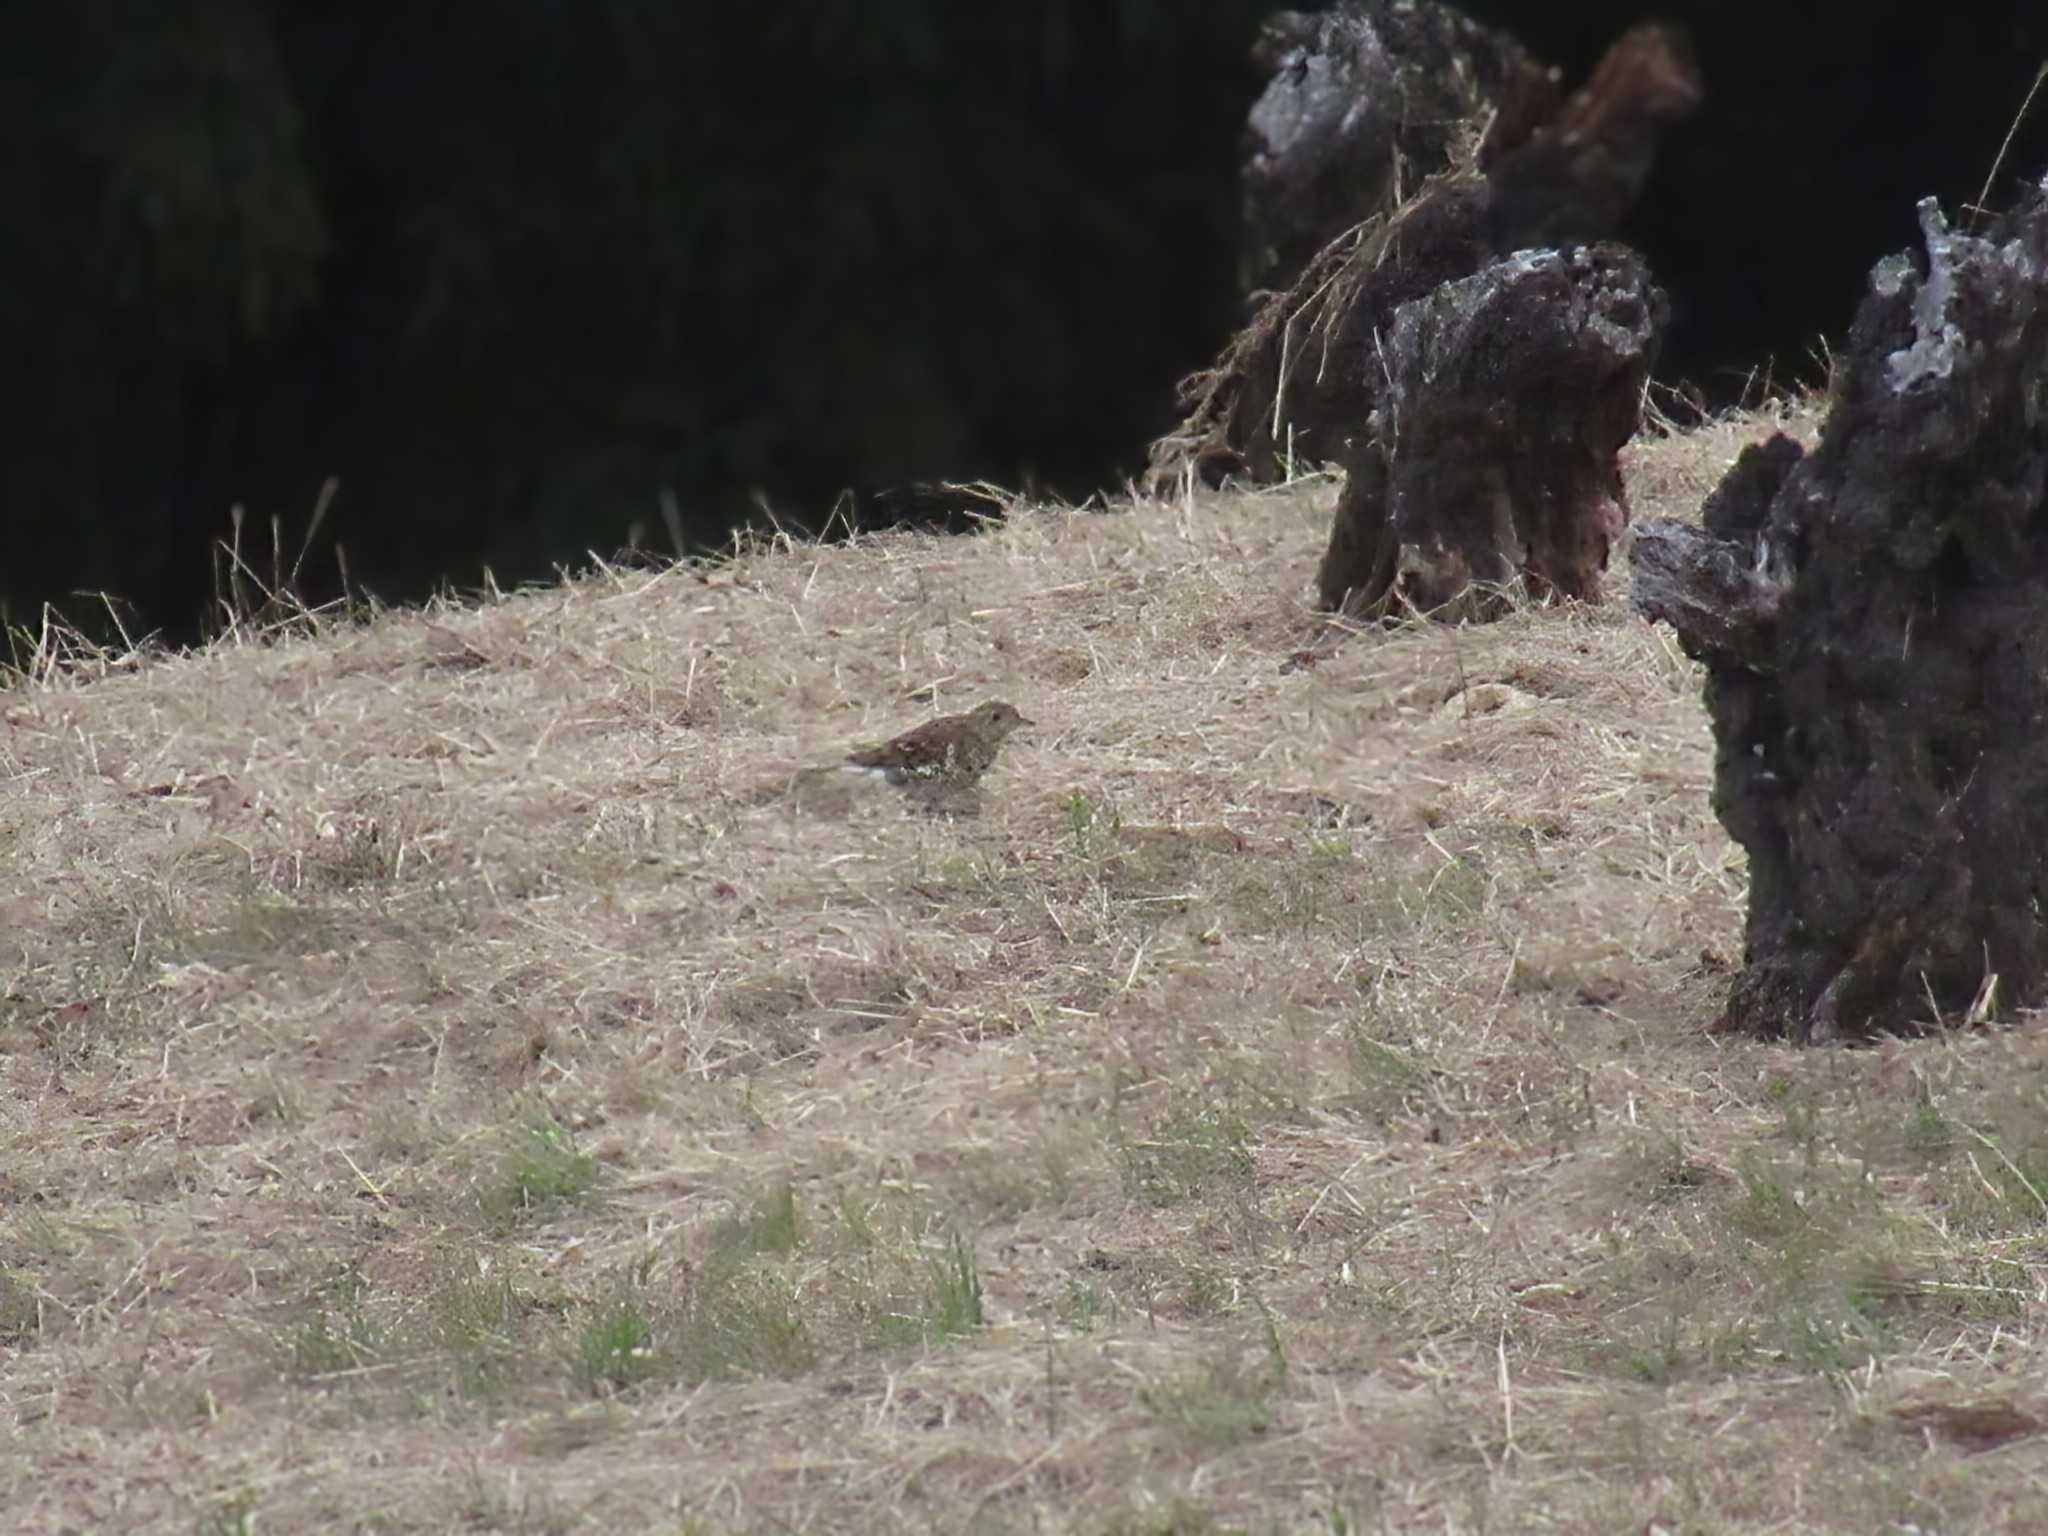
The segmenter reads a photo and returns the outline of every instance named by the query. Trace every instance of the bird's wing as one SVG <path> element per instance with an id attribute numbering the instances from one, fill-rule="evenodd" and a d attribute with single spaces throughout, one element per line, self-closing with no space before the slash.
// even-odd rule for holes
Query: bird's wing
<path id="1" fill-rule="evenodd" d="M 947 758 L 944 734 L 934 728 L 939 722 L 928 722 L 884 743 L 851 753 L 847 761 L 855 766 L 912 770 L 942 762 Z"/>

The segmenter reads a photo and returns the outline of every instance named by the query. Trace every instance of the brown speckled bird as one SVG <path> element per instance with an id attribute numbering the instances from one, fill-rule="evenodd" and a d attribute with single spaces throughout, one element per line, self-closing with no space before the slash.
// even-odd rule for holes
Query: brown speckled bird
<path id="1" fill-rule="evenodd" d="M 849 754 L 845 764 L 847 771 L 870 775 L 898 785 L 941 784 L 957 788 L 973 784 L 994 764 L 1004 739 L 1014 730 L 1034 724 L 1010 704 L 991 700 L 966 713 L 935 718 L 877 746 L 861 749 Z"/>

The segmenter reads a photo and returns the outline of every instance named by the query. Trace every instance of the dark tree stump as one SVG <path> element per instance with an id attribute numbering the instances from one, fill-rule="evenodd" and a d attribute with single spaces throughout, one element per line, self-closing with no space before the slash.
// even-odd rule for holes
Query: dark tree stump
<path id="1" fill-rule="evenodd" d="M 1188 475 L 1213 486 L 1234 475 L 1263 483 L 1281 480 L 1295 462 L 1307 466 L 1344 459 L 1351 437 L 1364 431 L 1376 399 L 1380 377 L 1377 343 L 1399 305 L 1476 271 L 1492 258 L 1489 191 L 1482 176 L 1465 170 L 1439 177 L 1393 215 L 1360 226 L 1321 251 L 1288 291 L 1269 298 L 1225 350 L 1216 367 L 1183 382 L 1182 396 L 1190 411 L 1180 427 L 1154 443 L 1146 482 L 1155 494 L 1168 494 Z"/>
<path id="2" fill-rule="evenodd" d="M 1399 308 L 1379 354 L 1385 377 L 1378 406 L 1345 462 L 1347 479 L 1319 576 L 1321 603 L 1357 616 L 1378 616 L 1396 604 L 1445 615 L 1490 617 L 1520 589 L 1538 597 L 1597 598 L 1611 545 L 1628 516 L 1616 454 L 1638 426 L 1642 393 L 1668 311 L 1639 258 L 1620 246 L 1595 246 L 1564 253 L 1526 251 Z"/>
<path id="3" fill-rule="evenodd" d="M 1605 54 L 1584 86 L 1551 118 L 1512 138 L 1491 133 L 1480 159 L 1496 192 L 1495 216 L 1506 246 L 1557 246 L 1608 238 L 1642 196 L 1665 132 L 1696 109 L 1703 97 L 1701 83 L 1683 38 L 1666 27 L 1646 26 L 1626 32 Z"/>
<path id="4" fill-rule="evenodd" d="M 1534 60 L 1515 39 L 1430 0 L 1345 0 L 1323 12 L 1278 12 L 1263 24 L 1252 58 L 1268 82 L 1248 114 L 1241 177 L 1246 238 L 1240 273 L 1247 292 L 1286 287 L 1324 246 L 1358 222 L 1390 211 L 1410 188 L 1468 158 L 1482 116 L 1493 114 L 1495 140 L 1518 146 L 1562 104 L 1557 71 Z"/>
<path id="5" fill-rule="evenodd" d="M 1521 121 L 1510 133 L 1501 114 L 1470 160 L 1427 180 L 1410 200 L 1356 224 L 1322 247 L 1286 290 L 1268 295 L 1212 368 L 1192 376 L 1181 387 L 1182 422 L 1154 444 L 1145 484 L 1156 494 L 1169 493 L 1188 475 L 1212 485 L 1234 475 L 1269 483 L 1293 465 L 1348 461 L 1376 404 L 1384 376 L 1381 349 L 1398 307 L 1521 249 L 1602 240 L 1638 195 L 1663 129 L 1699 101 L 1699 87 L 1676 39 L 1659 28 L 1643 28 L 1621 38 L 1587 83 L 1542 124 Z"/>
<path id="6" fill-rule="evenodd" d="M 1835 403 L 1811 455 L 1782 436 L 1745 453 L 1704 507 L 1704 529 L 1658 520 L 1637 531 L 1632 558 L 1637 608 L 1673 626 L 1688 652 L 1707 664 L 1706 698 L 1717 742 L 1714 809 L 1751 860 L 1745 962 L 1728 999 L 1721 1026 L 1812 1043 L 1987 1018 L 1998 1005 L 2037 1007 L 2048 988 L 2048 360 L 2048 182 L 1977 238 L 1950 230 L 1931 199 L 1920 206 L 1924 250 L 1879 263 L 1841 359 Z"/>

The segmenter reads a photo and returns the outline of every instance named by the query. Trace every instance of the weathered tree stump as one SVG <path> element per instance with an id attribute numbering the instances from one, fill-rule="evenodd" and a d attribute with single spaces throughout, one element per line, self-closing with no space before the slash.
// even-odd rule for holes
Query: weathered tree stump
<path id="1" fill-rule="evenodd" d="M 1746 451 L 1704 507 L 1704 528 L 1657 520 L 1637 530 L 1632 556 L 1635 606 L 1670 625 L 1707 671 L 1705 694 L 1717 742 L 1714 810 L 1750 856 L 1746 951 L 1720 1026 L 1805 1042 L 1912 1031 L 2041 1004 L 2048 989 L 2048 364 L 2048 181 L 1977 237 L 1950 230 L 1932 199 L 1920 205 L 1924 249 L 1879 263 L 1838 365 L 1835 402 L 1812 453 L 1782 437 Z"/>
<path id="2" fill-rule="evenodd" d="M 1379 389 L 1378 341 L 1399 305 L 1476 271 L 1494 256 L 1489 227 L 1490 194 L 1483 177 L 1468 169 L 1439 177 L 1389 218 L 1366 222 L 1321 251 L 1286 293 L 1270 297 L 1226 348 L 1216 367 L 1183 382 L 1182 398 L 1189 411 L 1181 425 L 1154 444 L 1146 482 L 1155 494 L 1169 494 L 1186 475 L 1213 486 L 1234 475 L 1264 484 L 1282 479 L 1296 461 L 1306 467 L 1343 458 L 1351 436 L 1364 431 Z"/>
<path id="3" fill-rule="evenodd" d="M 1396 605 L 1451 616 L 1489 617 L 1519 594 L 1596 599 L 1611 547 L 1628 516 L 1617 454 L 1639 423 L 1642 394 L 1669 309 L 1639 258 L 1621 246 L 1593 246 L 1567 252 L 1525 251 L 1398 308 L 1379 352 L 1384 378 L 1377 407 L 1344 459 L 1347 477 L 1318 579 L 1322 605 L 1357 616 L 1378 616 Z"/>
<path id="4" fill-rule="evenodd" d="M 1547 121 L 1504 134 L 1500 117 L 1470 159 L 1430 179 L 1406 203 L 1351 227 L 1322 248 L 1284 291 L 1268 295 L 1212 368 L 1192 376 L 1181 385 L 1182 423 L 1154 444 L 1145 483 L 1157 494 L 1168 493 L 1188 475 L 1212 485 L 1234 475 L 1265 483 L 1280 478 L 1290 465 L 1346 460 L 1375 406 L 1383 380 L 1382 344 L 1398 307 L 1521 249 L 1604 240 L 1641 190 L 1662 132 L 1701 99 L 1697 81 L 1676 38 L 1659 28 L 1642 28 L 1619 40 L 1586 84 Z"/>
<path id="5" fill-rule="evenodd" d="M 1535 125 L 1557 114 L 1562 96 L 1557 71 L 1536 61 L 1515 39 L 1431 0 L 1344 0 L 1325 11 L 1278 13 L 1264 21 L 1252 57 L 1268 82 L 1248 114 L 1241 177 L 1245 238 L 1240 274 L 1247 292 L 1287 286 L 1323 246 L 1364 219 L 1391 211 L 1408 189 L 1470 157 L 1481 119 L 1492 116 L 1488 140 L 1510 148 L 1527 140 Z"/>

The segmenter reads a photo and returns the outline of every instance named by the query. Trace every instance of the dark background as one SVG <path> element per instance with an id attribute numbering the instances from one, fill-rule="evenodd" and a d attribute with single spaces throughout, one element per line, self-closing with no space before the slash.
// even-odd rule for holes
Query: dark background
<path id="1" fill-rule="evenodd" d="M 1080 498 L 1133 472 L 1169 418 L 1173 380 L 1207 361 L 1238 320 L 1236 160 L 1245 110 L 1259 86 L 1245 55 L 1265 0 L 1010 0 L 818 0 L 719 7 L 638 0 L 317 6 L 274 0 L 17 0 L 0 11 L 0 463 L 0 603 L 23 625 L 46 599 L 90 623 L 86 590 L 119 593 L 138 625 L 184 641 L 205 630 L 212 545 L 237 502 L 297 540 L 328 475 L 341 493 L 302 573 L 310 598 L 334 593 L 336 538 L 358 583 L 393 601 L 494 575 L 506 586 L 624 544 L 635 522 L 666 547 L 659 499 L 671 493 L 692 541 L 711 545 L 765 501 L 789 522 L 817 527 L 846 487 L 873 518 L 910 482 L 979 478 Z M 1709 99 L 1670 142 L 1628 234 L 1673 294 L 1676 314 L 1659 375 L 1726 403 L 1755 369 L 1811 378 L 1815 347 L 1843 330 L 1873 260 L 1912 241 L 1915 199 L 1973 200 L 2048 48 L 2048 20 L 2036 4 L 1621 3 L 1470 0 L 1576 81 L 1622 28 L 1652 18 L 1690 27 Z M 2048 168 L 2048 89 L 2018 133 L 1991 202 Z"/>

